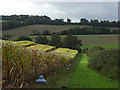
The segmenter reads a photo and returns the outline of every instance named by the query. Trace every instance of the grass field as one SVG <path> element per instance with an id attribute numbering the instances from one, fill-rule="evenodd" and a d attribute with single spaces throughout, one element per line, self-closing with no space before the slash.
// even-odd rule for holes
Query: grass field
<path id="1" fill-rule="evenodd" d="M 98 45 L 104 48 L 118 48 L 118 44 L 100 44 Z M 92 48 L 96 46 L 99 46 L 97 45 L 85 45 L 87 46 L 82 46 L 81 49 L 83 49 L 88 48 L 88 49 Z"/>
<path id="2" fill-rule="evenodd" d="M 56 32 L 70 29 L 76 27 L 92 27 L 90 26 L 76 25 L 28 25 L 30 26 L 25 26 L 16 28 L 3 31 L 3 34 L 7 34 L 5 33 L 18 36 L 23 35 L 28 35 L 32 34 L 32 31 L 35 30 L 41 32 L 43 32 L 45 30 L 49 30 L 51 32 Z M 110 27 L 111 30 L 117 29 L 119 28 L 112 28 Z"/>

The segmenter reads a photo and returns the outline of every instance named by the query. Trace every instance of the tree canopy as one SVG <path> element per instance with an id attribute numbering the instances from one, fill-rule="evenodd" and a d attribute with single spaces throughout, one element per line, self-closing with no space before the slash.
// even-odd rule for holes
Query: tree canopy
<path id="1" fill-rule="evenodd" d="M 66 25 L 70 24 L 75 25 L 88 25 L 92 26 L 107 27 L 120 27 L 120 21 L 112 21 L 104 20 L 100 21 L 96 19 L 95 20 L 91 19 L 90 21 L 85 18 L 81 18 L 80 21 L 81 22 L 71 22 L 71 19 L 69 18 L 68 17 L 66 22 L 65 23 L 64 19 L 60 18 L 60 19 L 57 18 L 53 20 L 49 17 L 45 15 L 44 16 L 40 16 L 36 15 L 37 16 L 29 15 L 14 15 L 6 16 L 8 15 L 4 15 L 2 16 L 2 20 L 5 20 L 6 21 L 2 23 L 2 30 L 5 30 L 18 27 L 22 26 L 31 25 L 38 24 L 53 25 Z"/>

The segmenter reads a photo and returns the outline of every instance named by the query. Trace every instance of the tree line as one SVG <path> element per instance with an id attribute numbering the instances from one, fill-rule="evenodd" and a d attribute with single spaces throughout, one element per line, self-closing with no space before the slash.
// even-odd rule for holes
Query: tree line
<path id="1" fill-rule="evenodd" d="M 82 46 L 82 40 L 80 39 L 76 36 L 74 36 L 70 35 L 70 34 L 63 38 L 61 38 L 59 34 L 53 34 L 52 36 L 51 34 L 51 39 L 49 39 L 45 36 L 42 36 L 40 35 L 35 38 L 35 42 L 39 44 L 44 44 L 48 45 L 55 46 L 58 48 L 63 47 L 61 48 L 66 48 L 75 49 L 79 51 L 80 53 L 81 51 L 80 46 Z"/>
<path id="2" fill-rule="evenodd" d="M 79 22 L 71 22 L 71 19 L 69 18 L 68 17 L 66 22 L 65 23 L 64 19 L 60 18 L 61 19 L 57 19 L 57 18 L 53 20 L 49 17 L 44 15 L 45 16 L 41 16 L 35 15 L 37 16 L 29 15 L 12 15 L 8 16 L 2 15 L 2 20 L 4 20 L 6 21 L 2 23 L 2 30 L 5 30 L 18 27 L 37 24 L 53 25 L 87 25 L 92 26 L 107 27 L 120 27 L 120 21 L 113 21 L 105 20 L 101 21 L 103 20 L 100 21 L 96 19 L 93 20 L 92 18 L 90 21 L 85 18 L 81 18 Z"/>
<path id="3" fill-rule="evenodd" d="M 119 30 L 115 29 L 116 30 L 110 30 L 109 28 L 105 27 L 82 27 L 84 28 L 74 27 L 76 28 L 72 28 L 70 29 L 57 32 L 51 32 L 47 30 L 46 30 L 41 33 L 38 31 L 36 31 L 34 30 L 31 35 L 51 35 L 55 34 L 64 35 L 72 34 L 73 35 L 87 35 L 100 34 L 119 34 L 120 33 Z"/>

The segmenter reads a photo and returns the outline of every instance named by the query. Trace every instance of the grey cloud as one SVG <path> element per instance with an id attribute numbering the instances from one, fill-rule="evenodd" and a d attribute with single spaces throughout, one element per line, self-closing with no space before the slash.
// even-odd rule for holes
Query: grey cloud
<path id="1" fill-rule="evenodd" d="M 52 17 L 53 18 L 70 18 L 75 21 L 80 21 L 78 20 L 82 17 L 84 17 L 88 19 L 92 19 L 107 20 L 117 20 L 118 18 L 118 9 L 117 2 L 57 2 L 53 3 L 46 3 L 52 7 L 53 8 L 48 8 L 48 12 L 46 13 L 47 15 Z M 42 5 L 42 3 L 37 3 L 37 5 Z M 45 4 L 44 2 L 43 4 Z M 50 9 L 52 10 L 49 10 Z"/>

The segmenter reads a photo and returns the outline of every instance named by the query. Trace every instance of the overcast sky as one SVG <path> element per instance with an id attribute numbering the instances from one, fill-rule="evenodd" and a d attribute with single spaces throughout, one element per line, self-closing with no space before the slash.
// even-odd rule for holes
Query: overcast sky
<path id="1" fill-rule="evenodd" d="M 116 0 L 111 0 L 108 2 L 40 2 L 40 0 L 8 0 L 3 0 L 1 1 L 0 2 L 0 15 L 11 15 L 15 14 L 20 15 L 20 14 L 33 15 L 46 15 L 52 18 L 53 19 L 58 18 L 62 18 L 66 20 L 68 18 L 69 18 L 73 21 L 79 21 L 81 17 L 82 18 L 87 18 L 88 20 L 93 19 L 104 20 L 108 20 L 112 21 L 114 20 L 118 20 L 118 5 L 117 0 L 115 1 L 117 2 L 111 2 Z M 89 0 L 84 0 L 87 1 L 91 1 Z M 46 0 L 48 1 L 50 0 Z M 95 0 L 91 0 L 93 1 Z M 97 0 L 99 1 L 101 0 Z"/>

